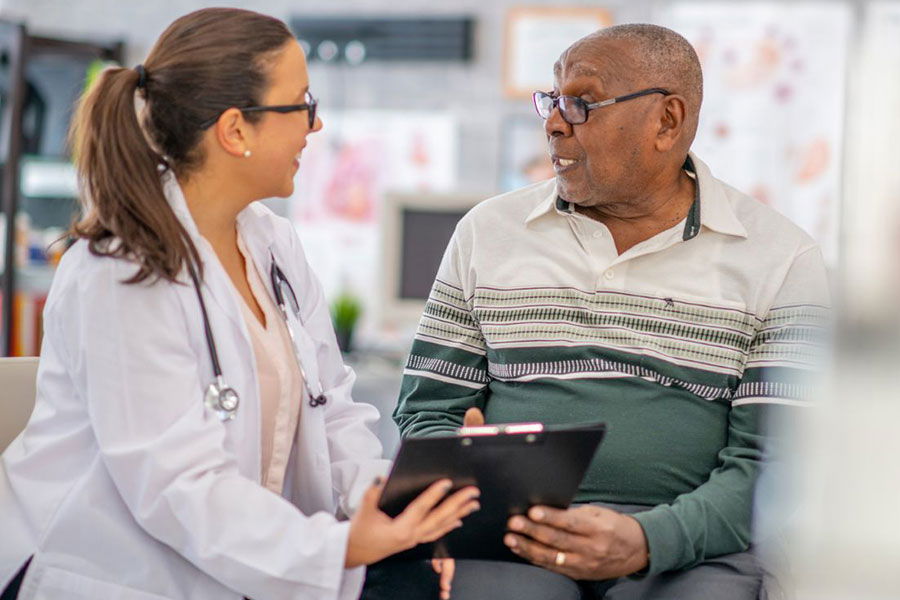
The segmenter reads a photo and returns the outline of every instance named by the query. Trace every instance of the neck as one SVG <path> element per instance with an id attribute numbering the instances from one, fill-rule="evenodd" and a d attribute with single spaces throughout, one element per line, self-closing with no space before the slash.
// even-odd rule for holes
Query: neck
<path id="1" fill-rule="evenodd" d="M 576 206 L 577 211 L 610 227 L 625 226 L 656 232 L 665 230 L 686 217 L 694 199 L 695 181 L 679 168 L 677 173 L 662 175 L 648 185 L 638 194 L 596 206 Z"/>
<path id="2" fill-rule="evenodd" d="M 233 186 L 229 186 L 227 177 L 212 177 L 199 172 L 184 180 L 179 180 L 188 208 L 200 234 L 219 252 L 221 248 L 230 247 L 236 245 L 236 225 L 237 215 L 249 204 L 249 200 L 236 196 Z"/>
<path id="3" fill-rule="evenodd" d="M 687 216 L 694 199 L 696 182 L 680 168 L 677 173 L 671 174 L 647 185 L 642 193 L 598 206 L 585 207 L 577 206 L 576 211 L 606 225 L 609 230 L 619 254 L 644 241 L 672 227 Z"/>

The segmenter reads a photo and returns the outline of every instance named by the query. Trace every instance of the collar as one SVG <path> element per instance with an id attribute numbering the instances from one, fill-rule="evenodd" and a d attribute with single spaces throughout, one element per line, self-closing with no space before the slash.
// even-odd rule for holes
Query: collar
<path id="1" fill-rule="evenodd" d="M 164 194 L 174 214 L 184 228 L 193 240 L 197 242 L 200 237 L 199 231 L 187 206 L 186 200 L 182 190 L 173 171 L 167 168 L 160 174 Z"/>
<path id="2" fill-rule="evenodd" d="M 720 233 L 742 237 L 747 237 L 747 231 L 735 215 L 723 184 L 713 177 L 708 166 L 693 153 L 689 152 L 683 167 L 696 181 L 694 201 L 686 219 L 682 239 L 686 241 L 697 236 L 702 226 Z M 554 213 L 566 216 L 574 214 L 574 205 L 558 196 L 555 180 L 551 180 L 554 184 L 548 188 L 545 196 L 535 207 L 525 219 L 526 225 L 545 215 Z"/>
<path id="3" fill-rule="evenodd" d="M 692 152 L 689 153 L 684 166 L 689 173 L 693 172 L 698 185 L 695 186 L 696 192 L 695 198 L 699 199 L 702 210 L 700 217 L 700 223 L 706 228 L 723 234 L 746 238 L 748 234 L 745 227 L 740 221 L 735 213 L 730 199 L 726 191 L 726 185 L 713 177 L 709 167 Z"/>
<path id="4" fill-rule="evenodd" d="M 557 187 L 555 178 L 547 181 L 543 184 L 548 186 L 543 194 L 543 198 L 534 208 L 529 214 L 524 221 L 526 226 L 535 220 L 543 216 L 552 212 L 568 215 L 573 213 L 574 209 L 572 204 L 561 199 L 557 193 Z"/>

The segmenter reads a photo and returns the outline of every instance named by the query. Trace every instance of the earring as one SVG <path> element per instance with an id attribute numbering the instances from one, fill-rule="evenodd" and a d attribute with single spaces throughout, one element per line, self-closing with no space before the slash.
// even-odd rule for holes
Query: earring
<path id="1" fill-rule="evenodd" d="M 243 155 L 245 158 L 249 158 L 252 154 L 250 150 L 249 149 L 244 151 Z"/>

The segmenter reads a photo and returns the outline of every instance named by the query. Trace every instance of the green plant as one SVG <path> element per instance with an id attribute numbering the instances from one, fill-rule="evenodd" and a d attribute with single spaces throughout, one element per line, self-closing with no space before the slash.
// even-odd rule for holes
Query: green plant
<path id="1" fill-rule="evenodd" d="M 333 301 L 331 305 L 331 313 L 340 348 L 344 351 L 349 351 L 354 328 L 362 312 L 362 305 L 359 299 L 354 295 L 348 292 L 341 292 Z"/>

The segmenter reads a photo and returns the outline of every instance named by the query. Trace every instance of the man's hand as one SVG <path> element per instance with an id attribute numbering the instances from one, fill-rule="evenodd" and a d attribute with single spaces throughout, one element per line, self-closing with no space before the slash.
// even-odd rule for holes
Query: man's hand
<path id="1" fill-rule="evenodd" d="M 455 573 L 455 560 L 451 558 L 443 559 L 432 559 L 432 567 L 434 571 L 440 575 L 440 596 L 441 600 L 449 600 L 451 596 L 452 581 Z M 467 410 L 464 417 L 464 427 L 482 426 L 485 422 L 483 414 L 480 409 L 474 407 Z"/>
<path id="2" fill-rule="evenodd" d="M 467 427 L 481 426 L 485 424 L 484 415 L 480 409 L 473 407 L 467 410 L 464 416 L 464 426 Z"/>
<path id="3" fill-rule="evenodd" d="M 647 541 L 639 523 L 631 516 L 597 506 L 586 506 L 565 510 L 537 506 L 529 509 L 528 516 L 514 516 L 508 522 L 509 532 L 504 538 L 504 542 L 516 554 L 535 564 L 577 580 L 602 580 L 628 575 L 646 567 L 649 561 Z"/>
<path id="4" fill-rule="evenodd" d="M 433 570 L 440 575 L 440 580 L 439 584 L 441 600 L 450 600 L 451 596 L 452 581 L 455 573 L 455 559 L 450 559 L 433 558 L 431 562 Z"/>

